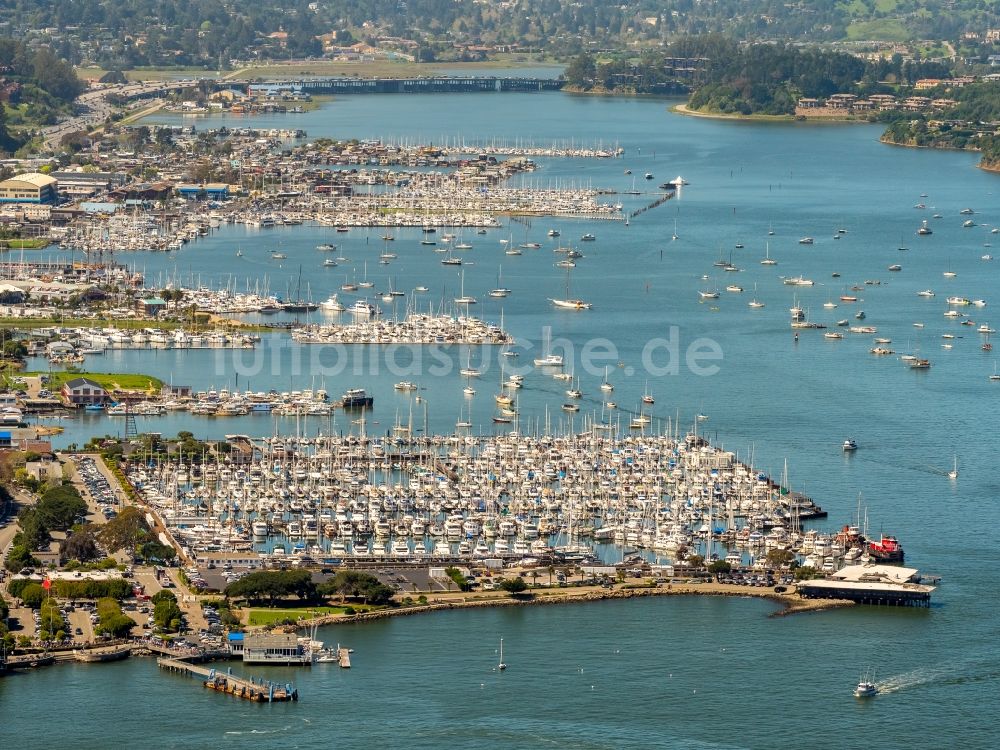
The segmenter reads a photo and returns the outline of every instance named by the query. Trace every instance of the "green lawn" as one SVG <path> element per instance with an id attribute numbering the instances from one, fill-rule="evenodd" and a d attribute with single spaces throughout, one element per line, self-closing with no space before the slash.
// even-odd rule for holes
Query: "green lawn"
<path id="1" fill-rule="evenodd" d="M 282 609 L 253 608 L 249 610 L 248 621 L 248 626 L 269 626 L 289 619 L 294 621 L 300 618 L 309 618 L 320 615 L 343 614 L 344 607 L 315 606 L 302 608 Z M 355 611 L 361 611 L 364 607 L 354 606 Z"/>
<path id="2" fill-rule="evenodd" d="M 906 41 L 912 36 L 908 29 L 898 19 L 881 19 L 865 22 L 851 23 L 846 30 L 847 38 L 852 41 L 863 40 Z"/>
<path id="3" fill-rule="evenodd" d="M 147 391 L 151 389 L 158 393 L 163 384 L 162 380 L 148 375 L 140 374 L 130 374 L 83 372 L 55 372 L 51 373 L 27 372 L 20 376 L 34 376 L 45 374 L 49 376 L 48 389 L 54 392 L 58 391 L 66 381 L 81 377 L 85 377 L 98 383 L 107 390 L 122 389 L 126 390 Z"/>
<path id="4" fill-rule="evenodd" d="M 25 239 L 15 238 L 0 241 L 0 250 L 7 249 L 13 250 L 28 249 L 44 249 L 53 243 L 49 238 L 29 238 Z"/>

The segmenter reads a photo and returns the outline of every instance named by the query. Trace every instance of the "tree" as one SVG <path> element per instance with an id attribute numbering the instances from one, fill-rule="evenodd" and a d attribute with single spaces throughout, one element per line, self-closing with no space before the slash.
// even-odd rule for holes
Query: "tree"
<path id="1" fill-rule="evenodd" d="M 686 562 L 692 567 L 697 568 L 703 567 L 705 563 L 705 558 L 700 555 L 690 555 L 686 558 Z"/>
<path id="2" fill-rule="evenodd" d="M 20 593 L 20 597 L 25 606 L 34 609 L 40 608 L 42 603 L 48 597 L 48 593 L 42 585 L 37 583 L 32 583 L 23 588 Z"/>
<path id="3" fill-rule="evenodd" d="M 4 565 L 7 570 L 15 574 L 27 567 L 37 566 L 41 563 L 33 557 L 30 550 L 26 545 L 21 544 L 12 546 L 5 561 Z"/>
<path id="4" fill-rule="evenodd" d="M 101 527 L 98 536 L 100 543 L 110 552 L 121 550 L 131 551 L 150 536 L 150 530 L 142 510 L 137 507 L 131 506 L 124 509 L 113 519 Z"/>
<path id="5" fill-rule="evenodd" d="M 730 563 L 723 560 L 715 560 L 708 567 L 708 572 L 711 573 L 718 581 L 719 575 L 731 573 L 732 566 Z"/>
<path id="6" fill-rule="evenodd" d="M 159 562 L 169 562 L 176 558 L 176 551 L 172 546 L 163 544 L 154 540 L 142 544 L 139 550 L 141 557 L 148 561 Z"/>
<path id="7" fill-rule="evenodd" d="M 84 527 L 71 533 L 60 545 L 60 554 L 63 559 L 70 560 L 76 560 L 80 562 L 87 562 L 98 558 L 100 554 L 96 542 L 95 536 L 90 527 Z"/>
<path id="8" fill-rule="evenodd" d="M 519 576 L 512 579 L 505 579 L 500 582 L 500 588 L 512 594 L 518 594 L 524 592 L 528 587 L 522 577 Z"/>

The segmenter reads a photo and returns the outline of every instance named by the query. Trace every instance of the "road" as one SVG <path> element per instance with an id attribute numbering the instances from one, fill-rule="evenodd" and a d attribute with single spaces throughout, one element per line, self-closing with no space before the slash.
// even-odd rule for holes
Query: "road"
<path id="1" fill-rule="evenodd" d="M 109 101 L 110 97 L 126 97 L 135 108 L 142 108 L 150 106 L 148 100 L 170 92 L 198 86 L 198 80 L 184 80 L 114 85 L 99 89 L 90 90 L 80 95 L 75 102 L 77 113 L 72 117 L 41 130 L 44 146 L 51 149 L 58 146 L 61 139 L 68 134 L 83 131 L 87 132 L 104 124 L 107 118 L 119 109 Z"/>

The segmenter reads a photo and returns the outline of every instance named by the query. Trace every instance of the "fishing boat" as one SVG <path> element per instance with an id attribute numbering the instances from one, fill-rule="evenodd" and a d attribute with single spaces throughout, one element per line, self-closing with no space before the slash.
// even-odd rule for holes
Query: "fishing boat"
<path id="1" fill-rule="evenodd" d="M 866 673 L 860 678 L 858 683 L 853 692 L 854 696 L 858 698 L 868 698 L 875 697 L 879 691 L 874 679 L 874 672 L 870 676 Z"/>

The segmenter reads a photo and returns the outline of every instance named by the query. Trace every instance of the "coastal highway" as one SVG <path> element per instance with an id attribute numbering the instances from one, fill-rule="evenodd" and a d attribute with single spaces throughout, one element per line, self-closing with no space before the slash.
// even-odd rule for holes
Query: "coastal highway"
<path id="1" fill-rule="evenodd" d="M 89 131 L 103 124 L 109 116 L 119 109 L 108 100 L 112 97 L 123 97 L 130 100 L 130 106 L 135 109 L 145 106 L 167 93 L 193 87 L 199 84 L 197 80 L 185 79 L 173 81 L 140 82 L 107 86 L 86 91 L 76 99 L 76 114 L 72 117 L 41 130 L 45 149 L 52 149 L 58 147 L 60 141 L 66 134 L 84 131 Z"/>

